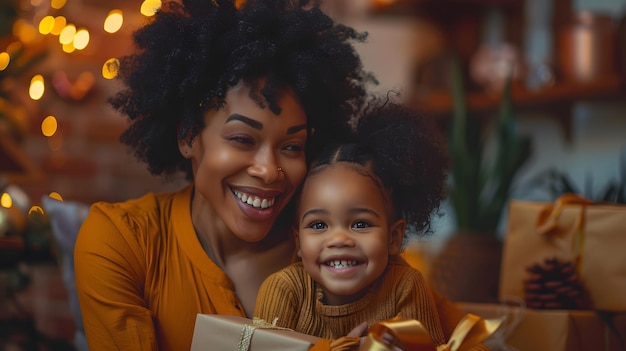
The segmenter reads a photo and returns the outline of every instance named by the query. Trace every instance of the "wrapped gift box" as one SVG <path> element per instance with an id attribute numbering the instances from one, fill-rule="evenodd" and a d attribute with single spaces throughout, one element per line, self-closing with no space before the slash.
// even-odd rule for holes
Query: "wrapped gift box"
<path id="1" fill-rule="evenodd" d="M 237 316 L 216 315 L 208 314 L 198 314 L 196 320 L 192 342 L 191 351 L 224 350 L 238 350 L 243 331 L 246 326 L 253 326 L 252 336 L 249 351 L 306 351 L 321 338 L 299 333 L 291 330 L 264 328 L 266 327 L 254 327 L 253 320 Z"/>
<path id="2" fill-rule="evenodd" d="M 476 314 L 484 318 L 492 318 L 505 315 L 509 317 L 508 327 L 504 331 L 504 343 L 519 350 L 546 351 L 552 351 L 623 350 L 620 339 L 626 341 L 626 313 L 616 313 L 611 315 L 613 323 L 620 336 L 616 336 L 596 312 L 588 310 L 545 310 L 525 309 L 518 307 L 507 307 L 498 304 L 468 303 L 461 302 L 456 304 L 465 312 Z"/>

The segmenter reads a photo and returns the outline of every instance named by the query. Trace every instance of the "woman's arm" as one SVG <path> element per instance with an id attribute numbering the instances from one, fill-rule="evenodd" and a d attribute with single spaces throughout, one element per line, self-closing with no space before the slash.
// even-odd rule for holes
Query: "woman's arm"
<path id="1" fill-rule="evenodd" d="M 78 235 L 74 252 L 76 283 L 85 330 L 90 350 L 158 350 L 152 315 L 143 297 L 143 291 L 145 276 L 144 248 L 135 240 L 136 236 L 123 233 L 119 226 L 114 225 L 110 218 L 96 207 L 92 207 L 89 215 L 83 223 Z"/>

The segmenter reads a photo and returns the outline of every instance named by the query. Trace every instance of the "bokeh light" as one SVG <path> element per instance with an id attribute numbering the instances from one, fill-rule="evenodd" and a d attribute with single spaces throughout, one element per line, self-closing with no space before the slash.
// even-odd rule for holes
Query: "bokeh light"
<path id="1" fill-rule="evenodd" d="M 43 17 L 39 23 L 39 33 L 43 34 L 44 35 L 50 34 L 54 28 L 55 24 L 55 20 L 53 16 L 48 15 L 48 16 Z"/>
<path id="2" fill-rule="evenodd" d="M 34 213 L 37 213 L 43 215 L 44 213 L 43 207 L 35 205 L 29 209 L 28 214 L 30 215 Z"/>
<path id="3" fill-rule="evenodd" d="M 55 117 L 51 115 L 49 115 L 42 121 L 41 126 L 42 134 L 47 137 L 51 137 L 52 136 L 56 133 L 58 126 L 58 125 L 57 121 Z"/>
<path id="4" fill-rule="evenodd" d="M 114 33 L 118 31 L 121 27 L 123 23 L 123 15 L 122 11 L 118 9 L 115 9 L 110 11 L 105 20 L 104 25 L 104 30 L 109 33 Z"/>
<path id="5" fill-rule="evenodd" d="M 75 34 L 76 34 L 76 29 L 75 25 L 71 24 L 69 24 L 64 27 L 59 36 L 59 42 L 62 44 L 69 44 L 73 42 Z"/>
<path id="6" fill-rule="evenodd" d="M 67 23 L 67 21 L 65 17 L 61 16 L 58 16 L 54 18 L 54 24 L 53 28 L 50 33 L 51 34 L 56 35 L 60 35 L 61 31 L 66 27 Z"/>
<path id="7" fill-rule="evenodd" d="M 31 80 L 30 86 L 29 89 L 29 95 L 32 100 L 39 100 L 43 96 L 45 89 L 44 80 L 42 75 L 39 74 L 34 76 Z"/>
<path id="8" fill-rule="evenodd" d="M 90 40 L 90 36 L 89 32 L 85 29 L 81 29 L 76 32 L 76 33 L 73 40 L 73 45 L 77 50 L 81 50 L 85 48 L 88 44 Z"/>
<path id="9" fill-rule="evenodd" d="M 13 34 L 19 38 L 22 42 L 27 44 L 33 42 L 35 39 L 37 34 L 37 30 L 28 22 L 22 19 L 19 19 L 14 22 L 13 29 Z"/>
<path id="10" fill-rule="evenodd" d="M 49 197 L 55 199 L 59 201 L 63 201 L 63 199 L 61 195 L 57 192 L 51 192 L 49 195 Z"/>
<path id="11" fill-rule="evenodd" d="M 55 9 L 60 9 L 64 7 L 66 3 L 66 0 L 51 0 L 51 4 L 50 6 Z"/>
<path id="12" fill-rule="evenodd" d="M 150 17 L 154 15 L 161 7 L 161 1 L 159 0 L 144 0 L 141 6 L 140 11 L 141 14 L 147 17 Z"/>
<path id="13" fill-rule="evenodd" d="M 10 62 L 11 58 L 9 54 L 6 52 L 0 52 L 0 71 L 1 71 L 5 70 L 8 66 Z"/>
<path id="14" fill-rule="evenodd" d="M 1 206 L 8 209 L 9 208 L 11 208 L 13 204 L 13 201 L 9 193 L 4 192 L 0 197 L 0 206 Z"/>
<path id="15" fill-rule="evenodd" d="M 111 58 L 105 62 L 102 68 L 102 76 L 106 79 L 112 79 L 116 77 L 118 73 L 119 67 L 119 60 L 116 58 Z"/>

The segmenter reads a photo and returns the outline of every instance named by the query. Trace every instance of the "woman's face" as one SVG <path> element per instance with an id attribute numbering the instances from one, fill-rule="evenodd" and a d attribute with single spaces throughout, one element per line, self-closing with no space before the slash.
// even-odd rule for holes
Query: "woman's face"
<path id="1" fill-rule="evenodd" d="M 286 205 L 305 176 L 306 168 L 304 149 L 307 138 L 306 115 L 296 95 L 290 90 L 286 90 L 278 100 L 281 112 L 278 116 L 266 108 L 262 108 L 249 97 L 250 91 L 248 86 L 242 84 L 230 89 L 225 98 L 226 105 L 221 109 L 208 111 L 205 116 L 205 127 L 189 146 L 186 142 L 179 143 L 181 151 L 185 157 L 191 158 L 196 190 L 205 200 L 203 206 L 216 215 L 215 226 L 225 225 L 239 238 L 248 242 L 257 242 L 266 236 L 280 212 Z"/>
<path id="2" fill-rule="evenodd" d="M 352 302 L 363 296 L 371 285 L 382 275 L 387 265 L 389 257 L 398 253 L 404 232 L 404 219 L 391 224 L 388 217 L 390 209 L 378 185 L 368 176 L 356 171 L 353 166 L 340 162 L 322 170 L 306 179 L 298 207 L 298 253 L 307 272 L 324 288 L 326 304 L 339 305 Z"/>

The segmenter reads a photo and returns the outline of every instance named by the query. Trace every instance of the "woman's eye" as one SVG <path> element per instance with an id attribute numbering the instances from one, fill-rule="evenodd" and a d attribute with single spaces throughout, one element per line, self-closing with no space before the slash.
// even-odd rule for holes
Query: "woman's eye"
<path id="1" fill-rule="evenodd" d="M 229 138 L 229 140 L 233 141 L 240 144 L 248 145 L 252 145 L 254 144 L 254 140 L 252 138 L 245 136 L 237 135 Z"/>
<path id="2" fill-rule="evenodd" d="M 284 149 L 288 151 L 299 152 L 303 151 L 304 149 L 304 147 L 302 145 L 298 144 L 290 144 L 292 145 L 287 145 Z"/>
<path id="3" fill-rule="evenodd" d="M 369 222 L 363 221 L 357 221 L 351 226 L 356 229 L 362 229 L 366 228 L 371 227 L 371 224 Z"/>

